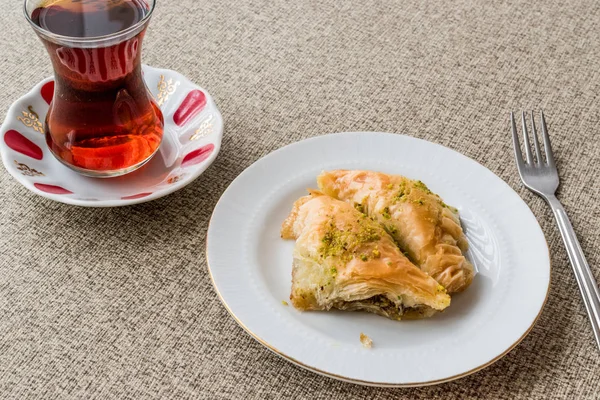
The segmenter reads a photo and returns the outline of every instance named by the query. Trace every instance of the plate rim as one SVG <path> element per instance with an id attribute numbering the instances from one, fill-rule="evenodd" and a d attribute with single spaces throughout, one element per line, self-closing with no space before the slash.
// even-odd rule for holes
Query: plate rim
<path id="1" fill-rule="evenodd" d="M 273 353 L 298 366 L 317 374 L 330 378 L 346 382 L 365 386 L 393 388 L 405 388 L 431 386 L 449 382 L 474 374 L 494 364 L 516 348 L 531 332 L 539 320 L 548 300 L 552 276 L 552 261 L 550 251 L 546 237 L 540 224 L 529 206 L 511 186 L 485 166 L 477 161 L 449 147 L 433 142 L 405 134 L 375 131 L 345 131 L 311 137 L 288 144 L 275 150 L 256 160 L 242 171 L 228 186 L 222 194 L 213 209 L 207 228 L 205 248 L 205 257 L 209 274 L 213 288 L 219 300 L 237 324 L 254 339 Z M 217 208 L 233 184 L 240 179 L 256 164 L 274 155 L 298 144 L 316 140 L 325 137 L 351 135 L 362 135 L 371 134 L 400 136 L 430 144 L 450 151 L 456 155 L 463 157 L 477 164 L 495 176 L 522 201 L 534 218 L 541 233 L 548 252 L 548 284 L 545 290 L 545 295 L 537 314 L 530 325 L 517 340 L 502 352 L 487 362 L 469 370 L 445 378 L 420 382 L 397 383 L 381 382 L 351 378 L 322 370 L 313 366 L 305 364 L 286 354 L 263 340 L 242 322 L 231 309 L 220 292 L 213 276 L 209 258 L 209 233 Z"/>
<path id="2" fill-rule="evenodd" d="M 174 183 L 166 188 L 143 197 L 131 199 L 87 200 L 72 198 L 67 196 L 54 194 L 39 190 L 30 182 L 23 179 L 9 168 L 9 158 L 5 145 L 0 144 L 0 156 L 5 170 L 20 184 L 34 194 L 50 200 L 69 205 L 94 208 L 123 207 L 153 201 L 171 194 L 190 184 L 203 174 L 214 161 L 220 152 L 225 124 L 224 119 L 212 95 L 206 90 L 192 81 L 186 76 L 176 70 L 151 66 L 143 63 L 141 69 L 145 72 L 149 70 L 160 74 L 164 72 L 175 73 L 195 88 L 200 89 L 213 104 L 214 108 L 214 114 L 218 116 L 221 122 L 219 131 L 215 131 L 215 141 L 211 142 L 214 146 L 212 153 L 197 169 L 186 178 Z M 33 96 L 37 97 L 42 86 L 48 82 L 55 79 L 54 76 L 48 76 L 37 83 L 28 91 L 12 102 L 7 111 L 4 119 L 0 127 L 0 132 L 4 132 L 9 123 L 9 116 L 15 114 L 17 106 L 23 100 Z"/>

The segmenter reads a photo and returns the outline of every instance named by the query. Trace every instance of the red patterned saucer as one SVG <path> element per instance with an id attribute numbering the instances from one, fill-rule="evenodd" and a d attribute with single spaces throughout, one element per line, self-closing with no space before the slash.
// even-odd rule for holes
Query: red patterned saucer
<path id="1" fill-rule="evenodd" d="M 208 92 L 189 81 L 186 77 L 174 71 L 143 66 L 145 82 L 159 104 L 165 119 L 165 129 L 162 143 L 157 154 L 142 168 L 124 176 L 106 179 L 91 178 L 80 175 L 62 164 L 51 154 L 45 142 L 43 124 L 53 93 L 54 82 L 52 78 L 45 79 L 12 105 L 0 130 L 0 152 L 5 168 L 18 181 L 31 191 L 49 199 L 73 205 L 97 207 L 114 207 L 150 201 L 174 192 L 189 184 L 206 170 L 216 157 L 220 148 L 223 130 L 222 116 Z"/>

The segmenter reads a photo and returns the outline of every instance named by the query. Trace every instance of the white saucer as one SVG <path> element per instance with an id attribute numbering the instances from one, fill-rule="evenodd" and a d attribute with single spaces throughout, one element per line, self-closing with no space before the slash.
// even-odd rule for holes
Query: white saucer
<path id="1" fill-rule="evenodd" d="M 53 78 L 48 78 L 39 83 L 28 93 L 13 103 L 0 130 L 0 153 L 5 167 L 14 178 L 34 193 L 59 202 L 81 206 L 102 207 L 122 206 L 154 200 L 178 190 L 191 183 L 214 161 L 220 149 L 223 129 L 222 116 L 208 92 L 189 81 L 186 77 L 172 70 L 158 69 L 143 65 L 144 80 L 157 101 L 164 115 L 165 125 L 163 140 L 157 153 L 146 165 L 136 171 L 121 177 L 101 179 L 82 176 L 65 166 L 52 155 L 45 142 L 43 124 L 53 93 Z M 190 107 L 189 100 L 184 117 L 178 110 L 192 93 L 195 100 Z"/>
<path id="2" fill-rule="evenodd" d="M 360 132 L 328 135 L 305 140 L 282 148 L 257 161 L 234 180 L 216 205 L 207 233 L 207 258 L 215 289 L 228 311 L 250 335 L 274 352 L 292 362 L 317 373 L 360 384 L 382 386 L 417 386 L 434 384 L 460 378 L 490 365 L 516 346 L 529 332 L 540 314 L 548 294 L 550 275 L 549 251 L 541 228 L 529 208 L 507 184 L 483 166 L 459 153 L 439 145 L 402 135 Z M 467 256 L 479 271 L 466 292 L 453 295 L 450 308 L 432 318 L 414 321 L 394 321 L 372 314 L 356 312 L 301 312 L 282 301 L 289 301 L 294 242 L 280 239 L 281 224 L 290 211 L 295 200 L 306 194 L 306 188 L 317 188 L 316 177 L 321 171 L 340 168 L 372 170 L 404 175 L 422 181 L 449 204 L 458 207 L 470 246 Z M 358 338 L 363 332 L 373 340 L 372 349 L 365 349 Z"/>

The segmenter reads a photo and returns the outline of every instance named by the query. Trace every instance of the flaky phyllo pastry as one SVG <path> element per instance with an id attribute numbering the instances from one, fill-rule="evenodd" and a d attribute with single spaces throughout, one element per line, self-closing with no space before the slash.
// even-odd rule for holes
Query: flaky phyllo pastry
<path id="1" fill-rule="evenodd" d="M 433 193 L 420 181 L 414 181 L 402 176 L 366 171 L 358 171 L 336 170 L 322 173 L 317 179 L 319 187 L 325 194 L 346 202 L 377 221 L 391 234 L 401 248 L 415 264 L 446 288 L 449 293 L 460 292 L 470 285 L 473 278 L 473 267 L 463 255 L 468 245 L 460 223 L 457 210 L 445 204 L 439 196 Z"/>
<path id="2" fill-rule="evenodd" d="M 450 298 L 441 285 L 410 262 L 399 249 L 392 238 L 377 222 L 355 209 L 352 205 L 312 191 L 311 195 L 303 197 L 296 201 L 290 214 L 283 224 L 280 235 L 285 239 L 296 239 L 293 257 L 292 288 L 290 299 L 296 308 L 302 310 L 328 310 L 334 308 L 344 310 L 362 310 L 385 316 L 392 319 L 429 317 L 437 311 L 445 309 L 450 303 Z"/>

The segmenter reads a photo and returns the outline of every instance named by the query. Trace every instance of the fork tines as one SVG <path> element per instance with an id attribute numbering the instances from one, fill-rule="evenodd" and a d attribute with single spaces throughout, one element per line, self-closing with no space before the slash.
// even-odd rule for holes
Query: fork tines
<path id="1" fill-rule="evenodd" d="M 539 142 L 535 122 L 534 112 L 531 110 L 531 127 L 533 140 L 530 140 L 527 125 L 525 111 L 521 113 L 524 146 L 526 157 L 524 160 L 521 150 L 513 111 L 510 115 L 513 140 L 516 158 L 519 167 L 530 166 L 544 166 L 555 167 L 555 163 L 553 158 L 551 146 L 543 111 L 541 113 L 541 134 L 544 144 L 544 152 L 542 152 Z M 535 160 L 531 151 L 532 146 L 532 141 L 535 154 Z M 541 156 L 545 152 L 545 161 Z"/>

